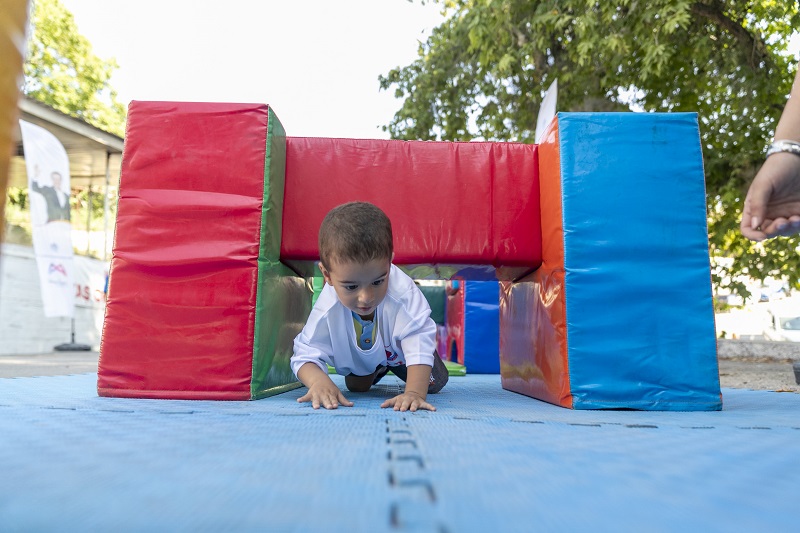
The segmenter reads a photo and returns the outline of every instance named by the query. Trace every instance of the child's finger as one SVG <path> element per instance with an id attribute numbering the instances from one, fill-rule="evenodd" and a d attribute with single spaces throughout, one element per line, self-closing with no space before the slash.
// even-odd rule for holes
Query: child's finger
<path id="1" fill-rule="evenodd" d="M 436 408 L 432 405 L 426 402 L 422 402 L 422 404 L 418 407 L 421 409 L 425 409 L 431 411 L 436 411 Z"/>
<path id="2" fill-rule="evenodd" d="M 416 398 L 407 398 L 402 401 L 400 411 L 416 411 L 417 407 L 418 399 Z"/>
<path id="3" fill-rule="evenodd" d="M 410 411 L 425 410 L 430 410 L 432 411 L 436 409 L 430 404 L 426 401 L 418 399 L 415 399 L 411 406 Z"/>
<path id="4" fill-rule="evenodd" d="M 339 408 L 338 407 L 338 402 L 337 402 L 333 400 L 329 400 L 324 403 L 324 407 L 330 410 Z"/>
<path id="5" fill-rule="evenodd" d="M 351 407 L 355 404 L 353 402 L 348 400 L 340 391 L 338 394 L 338 400 L 341 404 L 345 406 Z"/>
<path id="6" fill-rule="evenodd" d="M 394 405 L 394 398 L 390 398 L 392 399 L 388 399 L 383 402 L 380 407 L 383 408 L 385 408 L 390 407 Z"/>

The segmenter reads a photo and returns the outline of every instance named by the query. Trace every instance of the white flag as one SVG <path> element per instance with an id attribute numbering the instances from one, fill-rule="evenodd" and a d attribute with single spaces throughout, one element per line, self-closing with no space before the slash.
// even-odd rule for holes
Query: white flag
<path id="1" fill-rule="evenodd" d="M 75 296 L 70 217 L 70 185 L 69 162 L 65 149 L 54 135 L 42 127 L 20 120 L 20 124 L 28 178 L 32 236 L 39 274 L 45 317 L 74 317 Z"/>
<path id="2" fill-rule="evenodd" d="M 555 116 L 557 108 L 557 96 L 558 88 L 557 79 L 555 79 L 549 87 L 542 101 L 537 119 L 537 123 L 535 135 L 535 141 L 538 145 L 541 141 L 541 138 L 547 128 Z"/>

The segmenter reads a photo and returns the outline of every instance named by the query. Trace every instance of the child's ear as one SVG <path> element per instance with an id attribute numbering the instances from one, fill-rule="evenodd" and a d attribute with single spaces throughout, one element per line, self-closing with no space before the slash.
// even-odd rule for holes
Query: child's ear
<path id="1" fill-rule="evenodd" d="M 332 284 L 329 273 L 321 261 L 319 262 L 318 263 L 318 267 L 322 274 L 325 282 L 329 285 L 333 285 Z"/>

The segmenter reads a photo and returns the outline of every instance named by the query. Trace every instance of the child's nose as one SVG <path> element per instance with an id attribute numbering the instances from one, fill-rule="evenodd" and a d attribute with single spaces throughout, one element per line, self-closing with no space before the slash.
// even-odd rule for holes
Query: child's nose
<path id="1" fill-rule="evenodd" d="M 359 293 L 359 299 L 364 303 L 369 303 L 372 299 L 373 291 L 372 287 L 364 287 Z"/>

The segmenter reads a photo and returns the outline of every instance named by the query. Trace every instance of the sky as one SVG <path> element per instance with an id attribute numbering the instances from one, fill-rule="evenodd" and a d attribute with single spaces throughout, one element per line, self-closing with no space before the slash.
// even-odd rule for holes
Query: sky
<path id="1" fill-rule="evenodd" d="M 444 19 L 437 4 L 398 0 L 60 0 L 74 16 L 79 32 L 91 42 L 95 54 L 104 59 L 114 58 L 120 66 L 110 81 L 125 106 L 132 100 L 151 100 L 268 103 L 277 114 L 288 135 L 357 138 L 389 138 L 379 127 L 388 124 L 402 103 L 389 91 L 380 91 L 378 77 L 394 68 L 408 65 L 418 57 L 418 47 Z"/>
<path id="2" fill-rule="evenodd" d="M 276 112 L 288 135 L 357 138 L 389 138 L 379 127 L 387 125 L 403 103 L 393 96 L 393 90 L 380 91 L 378 77 L 394 68 L 408 65 L 418 58 L 418 47 L 444 19 L 439 4 L 426 0 L 323 0 L 60 0 L 73 13 L 79 32 L 89 39 L 96 55 L 104 59 L 115 58 L 119 66 L 111 81 L 124 106 L 132 100 L 156 100 L 268 103 Z M 792 40 L 793 54 L 800 50 L 800 32 Z"/>

